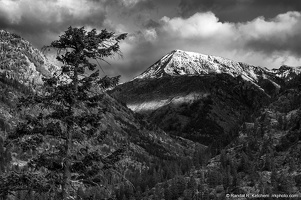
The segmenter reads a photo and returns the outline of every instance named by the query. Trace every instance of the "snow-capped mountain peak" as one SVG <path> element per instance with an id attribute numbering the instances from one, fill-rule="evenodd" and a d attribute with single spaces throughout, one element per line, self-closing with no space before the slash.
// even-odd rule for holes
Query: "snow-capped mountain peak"
<path id="1" fill-rule="evenodd" d="M 232 60 L 220 57 L 208 55 L 192 52 L 184 51 L 177 49 L 164 56 L 140 75 L 134 79 L 153 78 L 159 78 L 165 76 L 191 75 L 199 75 L 219 73 L 226 73 L 231 75 L 235 77 L 241 75 L 247 80 L 256 81 L 258 77 L 257 73 L 265 70 L 261 68 L 249 65 L 244 63 L 232 61 Z"/>

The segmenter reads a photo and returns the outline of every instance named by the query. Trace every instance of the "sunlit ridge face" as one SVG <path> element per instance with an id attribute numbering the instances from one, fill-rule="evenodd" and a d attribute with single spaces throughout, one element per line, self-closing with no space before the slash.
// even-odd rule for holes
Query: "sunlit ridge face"
<path id="1" fill-rule="evenodd" d="M 161 99 L 155 100 L 145 101 L 141 103 L 129 103 L 128 102 L 127 107 L 136 112 L 144 112 L 153 111 L 158 109 L 166 105 L 170 104 L 175 106 L 180 105 L 184 103 L 190 103 L 198 99 L 206 98 L 209 94 L 210 93 L 191 93 L 186 95 L 173 97 L 171 98 Z"/>

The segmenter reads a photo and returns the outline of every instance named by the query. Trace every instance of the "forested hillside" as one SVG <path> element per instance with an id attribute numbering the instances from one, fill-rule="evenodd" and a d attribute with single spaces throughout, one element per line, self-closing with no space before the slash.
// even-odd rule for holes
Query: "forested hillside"
<path id="1" fill-rule="evenodd" d="M 289 81 L 281 90 L 279 95 L 275 96 L 270 104 L 263 107 L 253 120 L 249 120 L 240 127 L 238 137 L 233 139 L 231 143 L 223 149 L 219 155 L 215 156 L 208 162 L 192 170 L 185 176 L 178 176 L 166 182 L 159 184 L 145 193 L 145 199 L 158 199 L 162 198 L 167 199 L 225 199 L 226 195 L 236 199 L 248 199 L 248 195 L 251 197 L 261 199 L 284 199 L 290 197 L 296 199 L 300 198 L 301 190 L 301 130 L 300 126 L 301 118 L 301 94 L 300 90 L 301 80 L 299 75 Z"/>

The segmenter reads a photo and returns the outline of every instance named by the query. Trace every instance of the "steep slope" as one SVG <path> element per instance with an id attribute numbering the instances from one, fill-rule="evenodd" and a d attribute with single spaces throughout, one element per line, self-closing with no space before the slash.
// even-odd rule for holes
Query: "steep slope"
<path id="1" fill-rule="evenodd" d="M 19 36 L 15 34 L 12 34 L 4 30 L 0 30 L 0 91 L 1 95 L 0 100 L 0 131 L 9 130 L 15 122 L 15 114 L 11 112 L 11 108 L 13 108 L 15 104 L 16 100 L 19 96 L 24 94 L 37 87 L 42 83 L 42 76 L 50 76 L 56 68 L 56 66 L 52 65 L 45 57 L 40 51 L 35 48 L 27 41 L 23 39 Z"/>
<path id="2" fill-rule="evenodd" d="M 26 85 L 31 85 L 42 82 L 41 77 L 44 76 L 50 76 L 53 71 L 57 68 L 50 63 L 42 53 L 31 45 L 30 43 L 19 36 L 15 34 L 10 34 L 9 32 L 1 30 L 0 33 L 0 55 L 1 59 L 0 68 L 0 72 L 5 78 L 18 80 L 19 83 Z"/>

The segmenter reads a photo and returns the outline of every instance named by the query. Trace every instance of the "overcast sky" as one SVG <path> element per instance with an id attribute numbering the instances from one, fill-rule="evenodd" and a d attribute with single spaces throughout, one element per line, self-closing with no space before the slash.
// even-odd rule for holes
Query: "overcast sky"
<path id="1" fill-rule="evenodd" d="M 128 38 L 120 45 L 124 56 L 110 61 L 110 66 L 103 63 L 103 67 L 107 75 L 122 75 L 122 81 L 127 81 L 139 74 L 167 53 L 175 49 L 179 49 L 224 57 L 269 68 L 277 68 L 283 64 L 294 66 L 301 66 L 301 0 L 296 0 L 0 0 L 0 29 L 5 29 L 18 34 L 32 43 L 35 47 L 40 48 L 54 40 L 70 26 L 83 26 L 100 30 L 104 28 L 117 33 L 128 33 Z"/>

